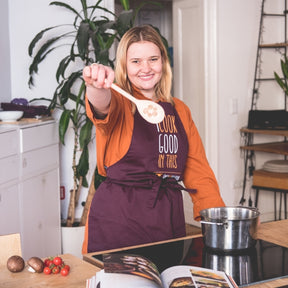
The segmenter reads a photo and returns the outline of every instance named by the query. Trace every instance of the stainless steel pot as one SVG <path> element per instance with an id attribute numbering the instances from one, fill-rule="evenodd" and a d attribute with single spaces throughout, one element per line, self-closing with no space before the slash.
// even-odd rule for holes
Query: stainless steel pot
<path id="1" fill-rule="evenodd" d="M 215 208 L 209 208 L 200 211 L 201 218 L 201 222 L 204 244 L 208 247 L 228 251 L 247 249 L 252 247 L 256 244 L 258 220 L 260 213 L 256 208 L 242 207 L 217 207 Z"/>

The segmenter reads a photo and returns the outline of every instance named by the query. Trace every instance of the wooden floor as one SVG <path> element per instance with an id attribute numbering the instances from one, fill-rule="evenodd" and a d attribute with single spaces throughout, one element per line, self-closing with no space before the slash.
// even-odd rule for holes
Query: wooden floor
<path id="1" fill-rule="evenodd" d="M 188 224 L 186 224 L 186 234 L 187 236 L 191 235 L 200 234 L 202 233 L 202 231 L 200 227 L 198 227 Z"/>

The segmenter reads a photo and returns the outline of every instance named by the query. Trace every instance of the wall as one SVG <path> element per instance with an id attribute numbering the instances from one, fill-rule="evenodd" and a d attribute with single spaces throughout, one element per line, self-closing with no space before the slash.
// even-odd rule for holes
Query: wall
<path id="1" fill-rule="evenodd" d="M 241 142 L 239 129 L 247 124 L 248 116 L 248 112 L 250 105 L 253 83 L 260 16 L 261 0 L 235 0 L 231 1 L 223 0 L 218 0 L 218 63 L 218 89 L 219 137 L 219 183 L 222 191 L 228 204 L 238 205 L 240 200 L 242 191 L 243 163 L 242 155 L 239 147 Z M 248 201 L 244 204 L 248 205 Z"/>
<path id="2" fill-rule="evenodd" d="M 239 148 L 241 141 L 239 129 L 247 124 L 248 112 L 250 108 L 251 92 L 253 81 L 260 12 L 260 0 L 217 0 L 217 46 L 217 79 L 218 87 L 216 92 L 219 100 L 217 109 L 219 117 L 218 158 L 217 176 L 223 197 L 228 205 L 238 205 L 242 194 L 241 185 L 243 174 L 243 159 Z M 58 8 L 49 5 L 50 0 L 9 0 L 10 57 L 11 65 L 11 98 L 18 97 L 25 97 L 30 99 L 42 96 L 47 97 L 53 93 L 56 84 L 55 77 L 55 68 L 54 63 L 62 57 L 59 52 L 40 66 L 39 75 L 36 79 L 36 87 L 31 90 L 27 86 L 28 76 L 28 68 L 31 60 L 28 56 L 28 45 L 36 33 L 42 29 L 58 23 L 69 23 L 71 15 L 60 12 Z M 70 170 L 71 164 L 69 152 L 62 154 L 61 181 L 66 186 L 71 176 Z M 268 218 L 273 214 L 272 193 L 266 197 L 271 204 L 268 208 L 261 206 Z M 2 7 L 6 7 L 8 0 L 1 1 L 1 16 L 3 12 Z M 113 1 L 105 0 L 111 6 Z M 1 78 L 4 76 L 1 68 Z M 6 43 L 6 56 L 8 51 Z M 72 143 L 67 143 L 68 148 Z"/>
<path id="3" fill-rule="evenodd" d="M 0 6 L 1 6 L 0 13 L 0 52 L 1 50 L 0 57 L 0 85 L 1 87 L 0 102 L 9 102 L 11 98 L 10 72 L 10 55 L 9 51 L 10 47 L 9 42 L 9 34 L 8 11 L 8 0 L 2 0 Z"/>
<path id="4" fill-rule="evenodd" d="M 244 159 L 239 147 L 242 143 L 239 131 L 240 128 L 247 125 L 248 119 L 248 112 L 251 106 L 254 72 L 256 61 L 256 56 L 261 9 L 261 0 L 235 0 L 231 1 L 223 0 L 218 0 L 218 83 L 219 103 L 218 107 L 219 117 L 219 182 L 222 192 L 225 196 L 226 203 L 238 205 L 241 197 L 244 166 Z M 274 194 L 269 191 L 261 191 L 258 206 L 262 215 L 261 217 L 262 221 L 273 220 L 274 216 L 273 211 Z M 279 31 L 283 31 L 283 27 L 273 26 L 275 30 L 270 30 L 271 26 L 265 21 L 264 32 L 265 30 L 264 43 L 273 43 L 275 35 L 279 35 Z M 269 95 L 269 100 L 262 107 L 258 105 L 258 109 L 283 109 L 283 104 L 275 103 L 276 95 L 280 91 L 273 89 L 274 93 Z M 265 5 L 265 11 L 273 11 L 271 8 L 283 7 L 277 10 L 281 12 L 285 9 L 282 0 L 266 0 Z M 256 162 L 256 169 L 260 169 L 266 157 L 278 157 L 272 154 L 257 153 Z M 281 62 L 276 61 L 276 66 L 271 66 L 272 61 L 268 69 L 270 77 L 273 78 L 273 72 Z M 248 205 L 250 183 L 248 181 L 245 198 L 246 202 L 243 204 Z M 263 92 L 257 102 L 263 103 Z M 251 191 L 252 199 L 254 202 L 254 191 Z M 266 61 L 261 67 L 268 62 Z"/>

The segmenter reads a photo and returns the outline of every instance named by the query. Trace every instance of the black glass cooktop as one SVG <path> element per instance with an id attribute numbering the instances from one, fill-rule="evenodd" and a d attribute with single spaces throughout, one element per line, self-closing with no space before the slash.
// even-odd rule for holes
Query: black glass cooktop
<path id="1" fill-rule="evenodd" d="M 152 260 L 157 266 L 161 272 L 168 267 L 175 265 L 190 265 L 224 271 L 233 277 L 235 281 L 240 287 L 244 287 L 256 282 L 260 282 L 282 277 L 288 274 L 288 248 L 282 247 L 262 240 L 258 240 L 253 248 L 234 252 L 226 253 L 219 251 L 209 249 L 204 245 L 202 237 L 198 237 L 161 244 L 153 245 L 135 249 L 128 249 L 118 253 L 126 253 L 142 255 Z M 102 255 L 95 255 L 92 256 L 102 261 Z"/>

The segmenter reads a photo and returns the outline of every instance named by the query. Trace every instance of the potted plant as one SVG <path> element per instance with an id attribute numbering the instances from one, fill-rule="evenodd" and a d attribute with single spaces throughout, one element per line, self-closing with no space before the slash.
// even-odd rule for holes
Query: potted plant
<path id="1" fill-rule="evenodd" d="M 49 27 L 41 31 L 34 37 L 29 46 L 29 54 L 32 58 L 32 62 L 29 68 L 29 86 L 32 87 L 35 81 L 35 76 L 38 72 L 39 66 L 42 62 L 46 60 L 47 56 L 59 48 L 64 46 L 68 47 L 67 55 L 59 62 L 56 71 L 56 77 L 58 85 L 52 98 L 38 98 L 31 101 L 42 100 L 49 102 L 48 108 L 52 111 L 57 110 L 62 111 L 59 121 L 59 136 L 61 144 L 65 146 L 65 138 L 69 127 L 72 127 L 74 134 L 74 145 L 72 154 L 73 184 L 70 195 L 70 201 L 66 226 L 73 226 L 75 221 L 75 209 L 78 204 L 79 196 L 83 187 L 88 187 L 87 174 L 89 170 L 89 143 L 91 142 L 93 125 L 85 113 L 85 94 L 86 88 L 82 76 L 82 69 L 87 65 L 96 62 L 113 67 L 113 59 L 110 55 L 110 50 L 126 31 L 133 26 L 137 14 L 143 6 L 150 3 L 160 5 L 159 3 L 146 1 L 134 10 L 130 9 L 129 0 L 120 0 L 123 10 L 118 16 L 101 5 L 102 0 L 99 0 L 93 5 L 88 6 L 86 0 L 80 0 L 82 9 L 78 11 L 69 4 L 64 2 L 56 1 L 51 2 L 50 4 L 66 10 L 75 15 L 73 22 L 65 25 L 60 25 Z M 91 182 L 85 205 L 81 219 L 80 225 L 84 225 L 86 221 L 87 212 L 96 188 L 104 180 L 97 172 L 97 168 L 93 167 L 95 170 L 94 176 Z M 166 38 L 162 38 L 168 48 Z M 105 14 L 112 17 L 103 16 Z"/>

